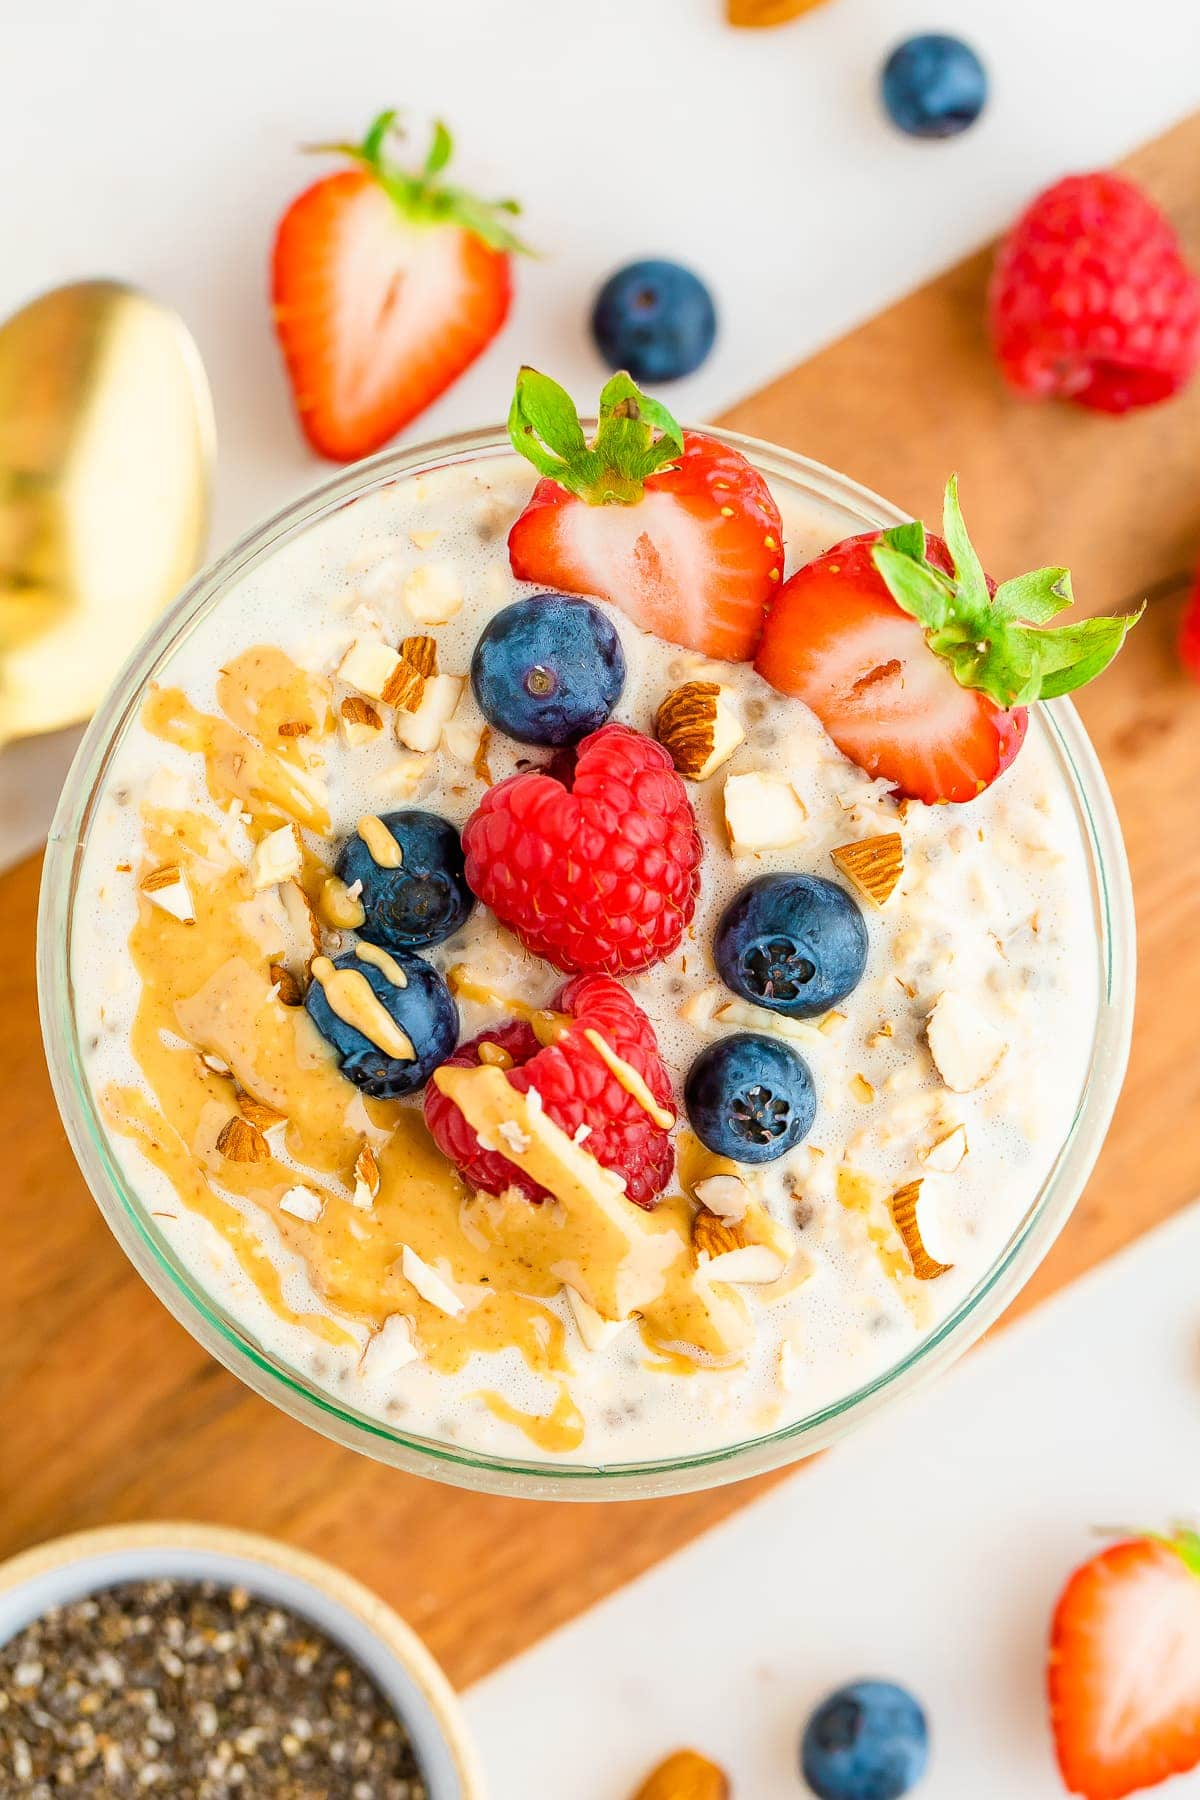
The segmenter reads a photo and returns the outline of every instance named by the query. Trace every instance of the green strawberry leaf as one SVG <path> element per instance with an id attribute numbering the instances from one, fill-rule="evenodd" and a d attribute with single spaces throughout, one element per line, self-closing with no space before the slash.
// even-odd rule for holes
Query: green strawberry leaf
<path id="1" fill-rule="evenodd" d="M 508 421 L 511 443 L 536 469 L 591 504 L 634 504 L 642 498 L 646 477 L 671 465 L 683 452 L 682 429 L 665 405 L 641 393 L 627 372 L 612 375 L 600 394 L 598 427 L 592 443 L 588 443 L 573 401 L 561 386 L 539 371 L 523 366 L 518 375 Z"/>
<path id="2" fill-rule="evenodd" d="M 438 179 L 451 159 L 454 141 L 445 123 L 437 120 L 423 166 L 419 172 L 404 171 L 386 159 L 385 146 L 390 138 L 402 135 L 396 109 L 388 109 L 376 116 L 360 143 L 336 142 L 308 146 L 311 150 L 344 154 L 372 173 L 407 220 L 419 225 L 452 225 L 470 233 L 492 248 L 507 252 L 532 253 L 504 220 L 520 212 L 520 205 L 512 199 L 488 201 Z"/>
<path id="3" fill-rule="evenodd" d="M 1006 710 L 1067 694 L 1095 678 L 1111 662 L 1144 609 L 1128 615 L 1088 619 L 1050 628 L 1048 623 L 1074 601 L 1069 570 L 1048 567 L 1005 582 L 990 596 L 983 567 L 967 533 L 959 504 L 956 478 L 952 476 L 946 485 L 943 533 L 954 571 L 950 577 L 928 560 L 924 526 L 905 525 L 884 533 L 872 552 L 874 564 L 896 604 L 923 626 L 929 648 L 944 661 L 962 686 L 982 692 Z"/>

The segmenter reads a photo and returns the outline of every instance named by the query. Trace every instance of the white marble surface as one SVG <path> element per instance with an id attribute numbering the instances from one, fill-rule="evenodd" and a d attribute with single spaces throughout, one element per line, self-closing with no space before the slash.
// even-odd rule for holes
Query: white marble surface
<path id="1" fill-rule="evenodd" d="M 670 1749 L 690 1743 L 729 1770 L 737 1800 L 799 1800 L 807 1792 L 796 1772 L 797 1736 L 810 1709 L 830 1687 L 864 1674 L 898 1679 L 922 1697 L 931 1721 L 933 1754 L 919 1800 L 1061 1800 L 1043 1701 L 1045 1634 L 1053 1600 L 1070 1569 L 1098 1548 L 1094 1525 L 1159 1526 L 1200 1509 L 1200 1203 L 973 1352 L 954 1372 L 467 1693 L 494 1800 L 627 1800 L 643 1774 Z M 1164 1800 L 1200 1797 L 1200 1770 L 1162 1789 Z"/>
<path id="2" fill-rule="evenodd" d="M 214 386 L 221 454 L 212 540 L 214 551 L 327 472 L 296 435 L 269 326 L 264 279 L 272 226 L 289 197 L 324 166 L 296 154 L 297 143 L 353 133 L 381 105 L 405 105 L 418 138 L 434 113 L 455 125 L 462 180 L 525 200 L 527 234 L 545 255 L 522 266 L 515 314 L 494 349 L 410 433 L 415 438 L 501 418 L 518 362 L 537 361 L 587 397 L 603 376 L 585 330 L 590 297 L 605 272 L 633 255 L 665 253 L 691 262 L 711 279 L 722 311 L 722 340 L 708 365 L 669 396 L 683 416 L 706 417 L 873 312 L 999 229 L 1037 186 L 1070 168 L 1112 159 L 1200 102 L 1200 10 L 1193 0 L 960 1 L 931 14 L 927 0 L 835 0 L 780 31 L 731 33 L 714 0 L 294 0 L 211 0 L 188 6 L 153 0 L 74 1 L 16 9 L 5 22 L 0 201 L 0 316 L 56 281 L 107 273 L 137 282 L 179 307 L 196 335 Z M 942 23 L 975 41 L 994 76 L 993 102 L 977 129 L 952 143 L 918 144 L 890 130 L 874 99 L 879 64 L 897 38 Z M 62 744 L 0 759 L 0 866 L 37 842 L 62 776 Z"/>

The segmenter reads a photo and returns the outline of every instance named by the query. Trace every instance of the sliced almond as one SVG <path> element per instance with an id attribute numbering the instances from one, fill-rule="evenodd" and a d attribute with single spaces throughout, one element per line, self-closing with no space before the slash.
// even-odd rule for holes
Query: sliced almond
<path id="1" fill-rule="evenodd" d="M 261 1163 L 271 1160 L 271 1150 L 261 1131 L 247 1119 L 235 1114 L 227 1120 L 216 1141 L 216 1147 L 219 1153 L 229 1161 L 239 1163 Z"/>
<path id="2" fill-rule="evenodd" d="M 288 955 L 297 955 L 306 964 L 312 955 L 320 951 L 322 941 L 319 921 L 304 889 L 295 879 L 282 883 L 279 889 L 279 899 L 295 941 L 288 948 Z"/>
<path id="3" fill-rule="evenodd" d="M 405 800 L 413 798 L 418 792 L 427 779 L 433 766 L 433 759 L 430 755 L 401 751 L 396 757 L 380 780 L 380 785 L 393 797 Z"/>
<path id="4" fill-rule="evenodd" d="M 418 752 L 432 752 L 437 748 L 444 728 L 452 716 L 459 702 L 464 684 L 462 678 L 446 675 L 437 675 L 423 679 L 419 701 L 415 706 L 403 708 L 396 713 L 396 734 L 400 743 L 410 750 Z"/>
<path id="5" fill-rule="evenodd" d="M 708 1279 L 740 1285 L 765 1285 L 776 1281 L 782 1276 L 787 1265 L 783 1256 L 774 1248 L 766 1244 L 750 1243 L 727 1251 L 713 1258 L 705 1265 L 704 1272 Z"/>
<path id="6" fill-rule="evenodd" d="M 782 775 L 756 772 L 730 776 L 725 783 L 723 799 L 725 821 L 732 853 L 737 856 L 792 848 L 801 842 L 805 834 L 807 810 L 790 782 Z"/>
<path id="7" fill-rule="evenodd" d="M 573 1287 L 566 1285 L 564 1289 L 574 1319 L 585 1348 L 593 1352 L 601 1351 L 618 1335 L 624 1330 L 627 1321 L 606 1319 Z"/>
<path id="8" fill-rule="evenodd" d="M 834 848 L 830 854 L 835 864 L 861 894 L 878 906 L 883 906 L 894 891 L 904 868 L 903 841 L 899 833 L 885 833 Z"/>
<path id="9" fill-rule="evenodd" d="M 340 722 L 343 738 L 348 747 L 357 748 L 376 741 L 383 728 L 382 717 L 374 705 L 360 695 L 354 694 L 343 699 L 339 711 Z"/>
<path id="10" fill-rule="evenodd" d="M 414 1341 L 411 1322 L 405 1315 L 393 1314 L 387 1317 L 378 1331 L 371 1336 L 363 1352 L 359 1365 L 360 1371 L 374 1379 L 385 1379 L 419 1359 L 419 1351 Z"/>
<path id="11" fill-rule="evenodd" d="M 745 1028 L 801 1043 L 820 1046 L 824 1034 L 818 1026 L 810 1021 L 791 1018 L 742 1000 L 733 1000 L 718 1009 L 715 1018 L 722 1025 Z"/>
<path id="12" fill-rule="evenodd" d="M 738 1176 L 730 1174 L 716 1174 L 705 1178 L 695 1183 L 693 1191 L 708 1213 L 725 1223 L 731 1224 L 744 1218 L 750 1196 L 745 1182 Z"/>
<path id="13" fill-rule="evenodd" d="M 237 1106 L 242 1117 L 264 1134 L 277 1127 L 286 1123 L 286 1116 L 266 1103 L 245 1092 L 240 1092 L 237 1096 Z"/>
<path id="14" fill-rule="evenodd" d="M 728 1779 L 718 1765 L 693 1750 L 686 1749 L 675 1752 L 650 1773 L 634 1796 L 632 1800 L 731 1800 L 732 1791 Z"/>
<path id="15" fill-rule="evenodd" d="M 474 770 L 482 737 L 482 727 L 452 719 L 443 728 L 443 745 L 449 755 L 455 760 Z"/>
<path id="16" fill-rule="evenodd" d="M 928 1169 L 936 1173 L 951 1174 L 957 1170 L 968 1152 L 968 1145 L 965 1127 L 959 1123 L 939 1138 L 935 1143 L 922 1153 L 922 1159 Z"/>
<path id="17" fill-rule="evenodd" d="M 304 992 L 298 977 L 283 963 L 272 962 L 269 966 L 269 974 L 272 985 L 277 988 L 279 1001 L 285 1006 L 296 1007 L 303 1004 Z"/>
<path id="18" fill-rule="evenodd" d="M 414 635 L 404 639 L 400 646 L 400 662 L 384 688 L 381 698 L 385 704 L 414 711 L 420 706 L 427 681 L 437 673 L 437 648 L 435 640 L 430 636 Z"/>
<path id="19" fill-rule="evenodd" d="M 999 1033 L 972 1003 L 956 992 L 948 990 L 939 997 L 928 1019 L 927 1038 L 933 1060 L 946 1086 L 953 1092 L 966 1093 L 980 1086 L 994 1074 L 1006 1052 L 1007 1045 Z"/>
<path id="20" fill-rule="evenodd" d="M 256 891 L 296 879 L 303 869 L 303 848 L 298 829 L 294 823 L 289 823 L 269 833 L 256 844 L 252 857 L 250 870 L 252 885 Z"/>
<path id="21" fill-rule="evenodd" d="M 364 1143 L 357 1156 L 353 1170 L 354 1184 L 352 1203 L 361 1210 L 370 1211 L 381 1187 L 381 1174 L 375 1154 L 371 1146 Z"/>
<path id="22" fill-rule="evenodd" d="M 909 1257 L 916 1279 L 924 1281 L 934 1279 L 947 1272 L 952 1266 L 937 1261 L 929 1255 L 923 1243 L 917 1216 L 917 1208 L 923 1181 L 917 1179 L 906 1184 L 893 1193 L 889 1202 L 892 1217 Z"/>
<path id="23" fill-rule="evenodd" d="M 696 1214 L 692 1224 L 692 1245 L 693 1259 L 697 1261 L 702 1255 L 714 1260 L 728 1253 L 745 1247 L 749 1241 L 743 1223 L 739 1220 L 721 1216 L 705 1207 Z"/>
<path id="24" fill-rule="evenodd" d="M 401 663 L 399 653 L 379 638 L 360 638 L 355 640 L 343 657 L 337 671 L 338 678 L 370 699 L 381 700 L 390 681 L 394 679 Z"/>
<path id="25" fill-rule="evenodd" d="M 448 622 L 462 607 L 464 596 L 454 567 L 449 562 L 423 564 L 410 573 L 403 583 L 402 597 L 409 614 L 418 624 L 435 626 Z"/>
<path id="26" fill-rule="evenodd" d="M 149 872 L 140 883 L 141 891 L 152 904 L 183 924 L 194 924 L 196 915 L 189 887 L 178 865 L 168 865 Z"/>
<path id="27" fill-rule="evenodd" d="M 464 1311 L 464 1302 L 451 1286 L 409 1246 L 405 1245 L 402 1250 L 401 1265 L 403 1276 L 427 1302 L 449 1316 L 457 1317 Z"/>
<path id="28" fill-rule="evenodd" d="M 313 728 L 309 721 L 296 720 L 282 722 L 277 728 L 278 735 L 283 738 L 294 739 L 308 735 Z"/>
<path id="29" fill-rule="evenodd" d="M 861 1073 L 857 1073 L 851 1077 L 848 1085 L 852 1096 L 861 1103 L 868 1104 L 875 1100 L 875 1090 L 872 1084 Z"/>
<path id="30" fill-rule="evenodd" d="M 229 1063 L 222 1058 L 212 1053 L 201 1053 L 200 1060 L 209 1071 L 220 1076 L 228 1076 L 232 1073 Z"/>
<path id="31" fill-rule="evenodd" d="M 745 733 L 729 702 L 729 693 L 716 682 L 692 681 L 672 691 L 660 705 L 654 723 L 654 735 L 670 755 L 678 773 L 693 781 L 705 781 L 728 759 L 744 740 Z"/>
<path id="32" fill-rule="evenodd" d="M 287 1190 L 281 1198 L 279 1204 L 282 1211 L 305 1222 L 314 1223 L 319 1221 L 324 1210 L 324 1200 L 320 1194 L 303 1184 L 297 1184 Z"/>
<path id="33" fill-rule="evenodd" d="M 491 786 L 493 778 L 488 760 L 488 756 L 492 735 L 490 726 L 485 723 L 480 738 L 479 745 L 474 758 L 474 771 L 477 777 L 486 784 Z"/>

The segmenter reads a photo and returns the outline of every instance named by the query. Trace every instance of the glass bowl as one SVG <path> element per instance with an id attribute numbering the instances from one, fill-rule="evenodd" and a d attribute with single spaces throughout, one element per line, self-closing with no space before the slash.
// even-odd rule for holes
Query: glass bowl
<path id="1" fill-rule="evenodd" d="M 245 537 L 189 586 L 131 657 L 80 745 L 51 828 L 42 881 L 38 953 L 39 992 L 48 1064 L 65 1128 L 86 1180 L 111 1229 L 140 1273 L 175 1317 L 217 1358 L 262 1396 L 330 1438 L 397 1467 L 465 1487 L 508 1495 L 560 1499 L 643 1498 L 720 1485 L 791 1462 L 820 1449 L 955 1359 L 998 1317 L 1048 1251 L 1085 1185 L 1108 1128 L 1125 1070 L 1131 1032 L 1135 970 L 1134 918 L 1127 863 L 1111 796 L 1077 712 L 1062 699 L 1038 709 L 1090 853 L 1096 941 L 1079 949 L 1098 958 L 1099 1005 L 1089 1075 L 1051 1172 L 992 1265 L 957 1307 L 910 1352 L 882 1374 L 783 1428 L 685 1457 L 594 1466 L 492 1456 L 399 1430 L 336 1400 L 258 1344 L 202 1287 L 165 1241 L 118 1163 L 85 1076 L 71 981 L 73 905 L 84 845 L 111 760 L 140 705 L 145 686 L 198 621 L 250 570 L 337 509 L 396 479 L 509 451 L 507 435 L 495 428 L 382 455 L 337 476 Z M 711 434 L 746 454 L 780 494 L 789 489 L 831 520 L 830 540 L 902 521 L 905 515 L 871 492 L 797 454 L 719 430 Z"/>

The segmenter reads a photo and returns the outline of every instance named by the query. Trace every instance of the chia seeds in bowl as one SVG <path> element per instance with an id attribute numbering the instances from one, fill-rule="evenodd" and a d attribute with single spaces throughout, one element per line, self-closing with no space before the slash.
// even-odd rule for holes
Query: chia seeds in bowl
<path id="1" fill-rule="evenodd" d="M 268 1539 L 198 1525 L 128 1526 L 56 1540 L 0 1566 L 0 1795 L 45 1800 L 67 1793 L 113 1800 L 157 1794 L 187 1800 L 480 1800 L 480 1778 L 447 1681 L 412 1632 L 376 1596 L 336 1569 Z"/>
<path id="2" fill-rule="evenodd" d="M 260 1800 L 430 1800 L 407 1729 L 366 1671 L 337 1644 L 295 1613 L 254 1597 L 242 1586 L 224 1587 L 213 1581 L 132 1581 L 49 1609 L 0 1648 L 0 1768 L 33 1800 L 47 1800 L 63 1791 L 102 1796 L 161 1792 L 182 1800 L 223 1800 L 226 1795 L 253 1794 Z"/>

